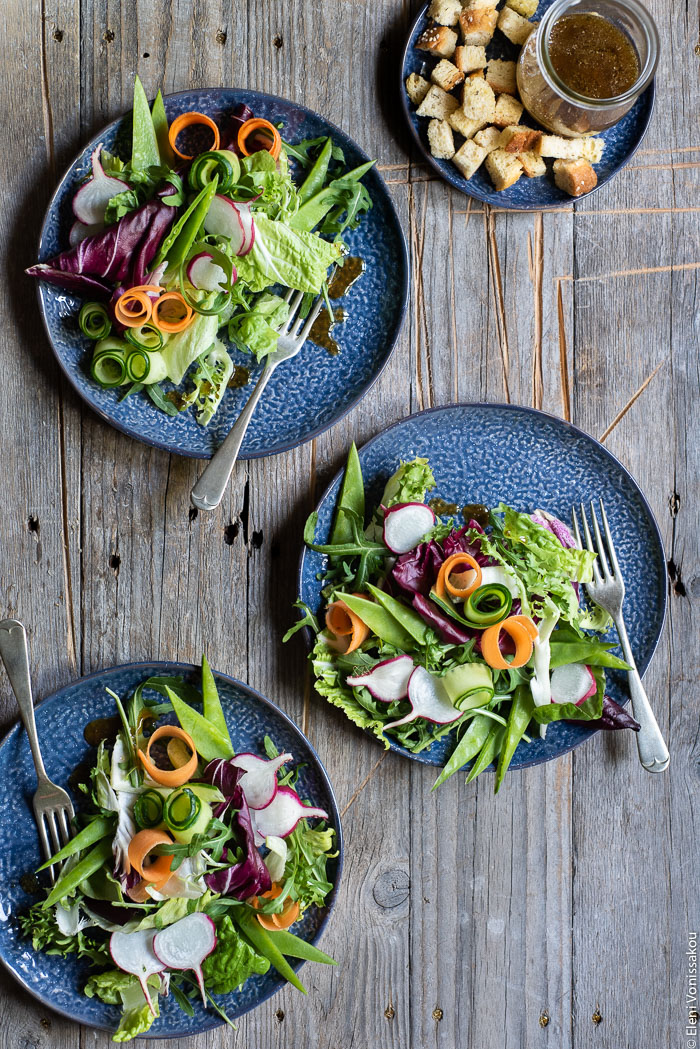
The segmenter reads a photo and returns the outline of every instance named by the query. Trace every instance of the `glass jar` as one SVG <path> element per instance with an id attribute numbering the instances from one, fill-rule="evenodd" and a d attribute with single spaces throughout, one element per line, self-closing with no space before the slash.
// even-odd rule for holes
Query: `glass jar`
<path id="1" fill-rule="evenodd" d="M 528 112 L 542 125 L 557 134 L 568 137 L 581 137 L 605 130 L 621 119 L 652 81 L 658 61 L 659 41 L 657 29 L 649 13 L 637 0 L 555 0 L 544 16 L 536 32 L 532 33 L 521 50 L 517 68 L 517 82 L 521 99 Z M 550 34 L 555 23 L 565 15 L 599 15 L 624 32 L 634 45 L 639 62 L 639 74 L 634 84 L 623 93 L 611 98 L 589 98 L 566 85 L 554 69 L 549 52 Z"/>

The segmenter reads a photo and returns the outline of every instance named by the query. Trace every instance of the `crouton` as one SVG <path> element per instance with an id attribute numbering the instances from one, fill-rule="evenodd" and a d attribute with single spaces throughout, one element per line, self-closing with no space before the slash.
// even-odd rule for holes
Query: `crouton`
<path id="1" fill-rule="evenodd" d="M 597 186 L 597 176 L 595 171 L 588 161 L 581 159 L 572 160 L 556 159 L 553 166 L 555 182 L 558 187 L 571 196 L 578 197 L 589 192 Z"/>
<path id="2" fill-rule="evenodd" d="M 461 71 L 447 59 L 441 59 L 437 64 L 432 71 L 431 76 L 432 81 L 444 90 L 448 92 L 464 80 L 464 73 Z"/>
<path id="3" fill-rule="evenodd" d="M 506 6 L 512 9 L 524 18 L 531 18 L 536 12 L 538 5 L 538 0 L 506 0 Z"/>
<path id="4" fill-rule="evenodd" d="M 417 49 L 425 50 L 442 58 L 451 58 L 457 44 L 458 35 L 449 28 L 444 26 L 433 25 L 422 33 L 415 45 Z"/>
<path id="5" fill-rule="evenodd" d="M 497 99 L 493 119 L 493 123 L 502 128 L 511 125 L 517 124 L 522 116 L 523 108 L 522 103 L 512 96 L 505 94 L 501 94 Z"/>
<path id="6" fill-rule="evenodd" d="M 470 78 L 465 82 L 462 93 L 462 107 L 468 119 L 481 121 L 480 126 L 484 126 L 492 121 L 496 105 L 494 92 L 485 80 L 477 78 Z"/>
<path id="7" fill-rule="evenodd" d="M 470 139 L 473 135 L 486 125 L 487 121 L 470 119 L 461 108 L 457 108 L 447 119 L 450 126 L 466 139 Z"/>
<path id="8" fill-rule="evenodd" d="M 415 112 L 419 116 L 431 117 L 442 120 L 447 119 L 459 106 L 458 100 L 436 85 L 432 85 L 429 89 L 423 101 Z"/>
<path id="9" fill-rule="evenodd" d="M 516 63 L 513 61 L 505 61 L 497 59 L 493 59 L 489 61 L 486 71 L 486 80 L 496 94 L 500 94 L 505 93 L 509 95 L 517 95 L 516 72 Z"/>
<path id="10" fill-rule="evenodd" d="M 431 119 L 428 128 L 428 137 L 431 154 L 437 158 L 442 159 L 449 159 L 453 157 L 455 153 L 454 142 L 452 130 L 445 120 Z"/>
<path id="11" fill-rule="evenodd" d="M 524 174 L 530 178 L 541 176 L 546 173 L 546 164 L 538 153 L 531 151 L 519 153 L 518 157 L 523 167 Z"/>
<path id="12" fill-rule="evenodd" d="M 604 142 L 601 138 L 590 137 L 574 139 L 567 139 L 557 136 L 543 134 L 537 150 L 543 156 L 569 160 L 584 159 L 591 163 L 598 163 L 602 157 Z"/>
<path id="13" fill-rule="evenodd" d="M 485 149 L 488 154 L 495 149 L 499 147 L 501 132 L 499 128 L 491 126 L 478 131 L 473 137 L 475 143 Z"/>
<path id="14" fill-rule="evenodd" d="M 500 0 L 462 0 L 462 9 L 468 9 L 475 10 L 479 8 L 485 9 L 486 8 L 494 9 L 498 7 Z"/>
<path id="15" fill-rule="evenodd" d="M 524 44 L 530 34 L 536 27 L 536 23 L 533 23 L 522 17 L 509 7 L 506 7 L 501 10 L 497 23 L 498 27 L 511 42 L 520 45 Z"/>
<path id="16" fill-rule="evenodd" d="M 452 156 L 452 160 L 466 179 L 470 179 L 475 172 L 482 163 L 487 155 L 487 151 L 484 147 L 477 145 L 472 139 L 464 142 L 458 151 Z"/>
<path id="17" fill-rule="evenodd" d="M 459 17 L 464 45 L 486 45 L 491 41 L 498 21 L 498 13 L 494 6 L 481 6 L 464 8 Z"/>
<path id="18" fill-rule="evenodd" d="M 537 131 L 522 125 L 512 125 L 507 127 L 502 131 L 500 140 L 499 147 L 509 153 L 521 153 L 536 150 L 542 135 L 541 131 Z"/>
<path id="19" fill-rule="evenodd" d="M 430 87 L 430 83 L 426 79 L 415 73 L 411 73 L 408 77 L 405 82 L 406 91 L 412 103 L 417 106 L 423 101 Z"/>
<path id="20" fill-rule="evenodd" d="M 459 45 L 455 50 L 453 60 L 455 65 L 462 73 L 466 74 L 476 71 L 482 70 L 486 65 L 486 58 L 485 47 L 474 45 L 465 46 Z"/>
<path id="21" fill-rule="evenodd" d="M 508 153 L 499 148 L 488 154 L 485 161 L 485 165 L 497 191 L 505 190 L 514 184 L 520 177 L 523 171 L 523 167 L 516 155 Z"/>
<path id="22" fill-rule="evenodd" d="M 427 13 L 427 16 L 443 26 L 452 26 L 456 25 L 462 5 L 460 0 L 432 0 Z"/>

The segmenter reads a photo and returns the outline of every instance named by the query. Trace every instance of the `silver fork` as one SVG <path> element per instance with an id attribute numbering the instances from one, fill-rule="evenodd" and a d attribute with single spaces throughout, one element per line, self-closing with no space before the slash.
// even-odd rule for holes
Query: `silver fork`
<path id="1" fill-rule="evenodd" d="M 669 752 L 658 725 L 636 666 L 625 625 L 622 611 L 625 589 L 602 498 L 599 502 L 606 542 L 602 540 L 595 508 L 591 501 L 591 516 L 597 544 L 593 543 L 584 505 L 580 504 L 583 525 L 588 550 L 598 555 L 593 567 L 593 581 L 585 584 L 587 593 L 593 602 L 609 613 L 614 620 L 625 659 L 633 669 L 628 673 L 633 715 L 640 725 L 640 731 L 636 735 L 640 762 L 648 772 L 662 772 L 668 767 L 670 760 Z M 572 512 L 574 536 L 581 547 L 581 541 L 575 508 Z"/>
<path id="2" fill-rule="evenodd" d="M 303 292 L 297 292 L 292 300 L 293 290 L 289 290 L 284 300 L 290 304 L 289 316 L 282 329 L 276 350 L 266 358 L 264 368 L 250 397 L 229 433 L 192 489 L 191 500 L 194 506 L 202 510 L 212 510 L 219 505 L 227 486 L 239 453 L 240 447 L 257 404 L 268 382 L 278 365 L 297 355 L 306 340 L 323 303 L 322 295 L 317 297 L 305 321 L 297 316 L 303 297 Z"/>
<path id="3" fill-rule="evenodd" d="M 16 698 L 29 741 L 38 780 L 38 788 L 33 798 L 33 808 L 44 855 L 47 860 L 72 838 L 70 822 L 74 815 L 73 805 L 67 792 L 52 782 L 47 775 L 40 750 L 37 734 L 30 678 L 26 632 L 21 622 L 9 619 L 0 622 L 0 654 Z M 55 881 L 55 864 L 49 868 L 51 882 Z"/>

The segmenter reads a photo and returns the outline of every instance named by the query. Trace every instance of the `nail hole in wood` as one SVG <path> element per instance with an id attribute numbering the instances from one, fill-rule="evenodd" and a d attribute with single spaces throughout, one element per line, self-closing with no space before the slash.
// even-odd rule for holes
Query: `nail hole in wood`
<path id="1" fill-rule="evenodd" d="M 27 526 L 28 530 L 32 533 L 38 534 L 40 530 L 40 526 L 38 518 L 33 515 L 30 515 L 27 522 Z"/>
<path id="2" fill-rule="evenodd" d="M 543 1011 L 539 1018 L 539 1024 L 541 1028 L 545 1028 L 549 1025 L 550 1019 L 549 1014 L 545 1011 Z"/>
<path id="3" fill-rule="evenodd" d="M 216 32 L 215 38 L 216 42 L 223 46 L 226 44 L 227 38 L 227 31 L 221 29 Z"/>
<path id="4" fill-rule="evenodd" d="M 390 1002 L 384 1012 L 385 1018 L 390 1021 L 394 1019 L 395 1015 L 395 1010 L 391 1001 Z"/>
<path id="5" fill-rule="evenodd" d="M 111 43 L 114 41 L 115 35 L 113 31 L 108 28 L 104 33 L 102 37 L 103 41 L 107 43 Z"/>
<path id="6" fill-rule="evenodd" d="M 278 1009 L 275 1014 L 275 1017 L 278 1023 L 282 1023 L 285 1017 L 284 1011 L 282 1009 Z"/>
<path id="7" fill-rule="evenodd" d="M 594 1013 L 591 1018 L 594 1025 L 597 1026 L 602 1022 L 603 1018 L 598 1008 L 597 1007 Z"/>
<path id="8" fill-rule="evenodd" d="M 145 59 L 151 58 L 150 57 L 150 53 L 148 52 L 144 52 L 142 57 Z"/>
<path id="9" fill-rule="evenodd" d="M 251 544 L 254 549 L 260 549 L 263 544 L 263 531 L 253 531 L 251 538 Z"/>
<path id="10" fill-rule="evenodd" d="M 676 565 L 674 560 L 670 559 L 667 563 L 667 569 L 670 581 L 672 591 L 676 597 L 686 597 L 687 593 L 685 585 L 682 580 L 680 568 Z"/>
<path id="11" fill-rule="evenodd" d="M 50 1030 L 52 1025 L 50 1020 L 45 1017 L 41 1017 L 40 1022 L 41 1026 L 46 1030 Z"/>
<path id="12" fill-rule="evenodd" d="M 283 47 L 283 39 L 281 35 L 276 35 L 273 41 L 274 47 L 279 50 Z"/>
<path id="13" fill-rule="evenodd" d="M 63 31 L 61 30 L 54 24 L 52 28 L 52 36 L 54 40 L 58 42 L 62 42 L 64 35 Z"/>
<path id="14" fill-rule="evenodd" d="M 232 523 L 224 528 L 224 540 L 227 545 L 232 545 L 238 535 L 239 529 L 238 523 Z"/>
<path id="15" fill-rule="evenodd" d="M 198 516 L 198 507 L 189 507 L 189 521 L 192 522 L 196 520 Z"/>
<path id="16" fill-rule="evenodd" d="M 116 553 L 110 556 L 109 561 L 109 565 L 116 577 L 118 576 L 121 562 L 120 556 Z"/>
<path id="17" fill-rule="evenodd" d="M 432 1017 L 436 1022 L 440 1022 L 443 1018 L 444 1014 L 442 1008 L 436 1007 L 432 1013 Z"/>

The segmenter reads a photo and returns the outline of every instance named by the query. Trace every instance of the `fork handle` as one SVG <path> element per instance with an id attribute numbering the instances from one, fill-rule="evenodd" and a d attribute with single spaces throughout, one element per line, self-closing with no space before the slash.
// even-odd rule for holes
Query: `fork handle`
<path id="1" fill-rule="evenodd" d="M 258 402 L 277 365 L 269 363 L 269 358 L 250 397 L 222 444 L 218 449 L 191 491 L 191 503 L 200 510 L 212 510 L 218 506 L 228 485 L 244 437 Z"/>
<path id="2" fill-rule="evenodd" d="M 8 619 L 0 622 L 0 656 L 5 666 L 20 712 L 28 737 L 38 779 L 43 780 L 48 779 L 40 750 L 36 727 L 30 676 L 28 650 L 26 632 L 22 623 L 16 620 Z"/>
<path id="3" fill-rule="evenodd" d="M 621 618 L 615 621 L 625 659 L 633 669 L 628 673 L 633 714 L 640 725 L 640 730 L 636 734 L 638 751 L 641 764 L 649 773 L 663 772 L 669 766 L 670 756 L 637 669 L 624 622 Z"/>

